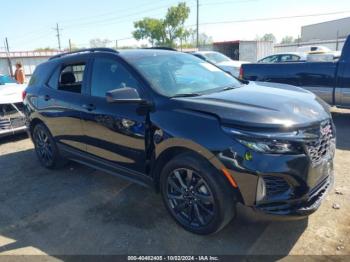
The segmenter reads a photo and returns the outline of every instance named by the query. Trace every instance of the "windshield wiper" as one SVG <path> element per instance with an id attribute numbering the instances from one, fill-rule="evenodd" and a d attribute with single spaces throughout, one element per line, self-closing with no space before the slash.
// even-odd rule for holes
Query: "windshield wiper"
<path id="1" fill-rule="evenodd" d="M 171 96 L 171 98 L 184 97 L 192 97 L 199 96 L 202 94 L 196 93 L 185 93 L 181 94 L 177 94 L 173 96 Z"/>

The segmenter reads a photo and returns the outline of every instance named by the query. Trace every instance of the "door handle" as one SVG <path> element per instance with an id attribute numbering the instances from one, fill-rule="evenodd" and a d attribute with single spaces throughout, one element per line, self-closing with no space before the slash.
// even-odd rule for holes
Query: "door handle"
<path id="1" fill-rule="evenodd" d="M 95 105 L 91 104 L 83 104 L 82 107 L 88 111 L 92 111 L 96 109 Z"/>
<path id="2" fill-rule="evenodd" d="M 44 98 L 45 101 L 48 101 L 52 98 L 48 95 L 45 95 Z"/>

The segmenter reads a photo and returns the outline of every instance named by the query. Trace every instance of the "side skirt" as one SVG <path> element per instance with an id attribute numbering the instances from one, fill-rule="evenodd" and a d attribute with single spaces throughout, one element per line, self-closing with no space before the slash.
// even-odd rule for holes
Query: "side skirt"
<path id="1" fill-rule="evenodd" d="M 63 156 L 71 160 L 90 167 L 107 173 L 115 176 L 123 178 L 131 182 L 139 184 L 143 186 L 148 187 L 154 188 L 154 183 L 153 179 L 145 174 L 137 172 L 115 164 L 110 163 L 110 162 L 92 155 L 88 153 L 75 149 L 69 146 L 65 145 L 61 143 L 56 143 Z"/>

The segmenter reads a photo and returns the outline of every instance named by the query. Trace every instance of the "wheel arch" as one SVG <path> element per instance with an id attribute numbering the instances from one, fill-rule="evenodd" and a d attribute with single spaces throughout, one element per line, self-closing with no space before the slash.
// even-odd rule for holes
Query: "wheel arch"
<path id="1" fill-rule="evenodd" d="M 29 129 L 28 129 L 30 133 L 31 137 L 35 126 L 39 124 L 42 124 L 46 126 L 44 122 L 41 119 L 37 118 L 33 118 L 35 119 L 31 119 L 29 125 Z"/>
<path id="2" fill-rule="evenodd" d="M 168 161 L 180 154 L 185 153 L 190 153 L 200 157 L 203 159 L 208 161 L 218 172 L 222 173 L 222 169 L 226 167 L 219 161 L 214 154 L 207 149 L 200 145 L 199 145 L 192 141 L 184 139 L 172 138 L 162 142 L 156 147 L 153 161 L 151 171 L 151 175 L 154 181 L 155 190 L 159 193 L 160 185 L 160 175 L 163 168 Z M 239 188 L 232 188 L 233 190 L 237 190 L 240 196 Z M 226 183 L 229 183 L 228 179 Z"/>

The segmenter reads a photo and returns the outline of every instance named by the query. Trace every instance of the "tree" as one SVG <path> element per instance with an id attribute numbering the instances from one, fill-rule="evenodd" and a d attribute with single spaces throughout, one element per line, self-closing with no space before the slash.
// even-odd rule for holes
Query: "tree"
<path id="1" fill-rule="evenodd" d="M 261 37 L 258 37 L 258 40 L 263 41 L 271 41 L 275 43 L 276 42 L 276 38 L 272 33 L 268 33 L 263 36 Z"/>
<path id="2" fill-rule="evenodd" d="M 171 47 L 175 47 L 177 41 L 185 38 L 188 34 L 188 30 L 185 29 L 184 24 L 187 18 L 189 17 L 190 9 L 184 1 L 175 6 L 169 8 L 166 15 L 164 19 L 160 19 L 150 18 L 146 17 L 139 21 L 134 22 L 135 31 L 132 33 L 134 38 L 137 40 L 145 39 L 149 41 L 152 45 L 156 45 L 158 46 L 163 45 Z"/>
<path id="3" fill-rule="evenodd" d="M 286 36 L 282 38 L 281 43 L 282 44 L 290 44 L 294 42 L 294 37 L 292 36 Z"/>
<path id="4" fill-rule="evenodd" d="M 107 45 L 111 43 L 111 40 L 106 39 L 94 38 L 96 39 L 91 39 L 90 42 L 90 47 L 92 48 L 103 47 L 107 47 Z"/>
<path id="5" fill-rule="evenodd" d="M 298 43 L 298 45 L 301 41 L 301 37 L 299 35 L 295 40 L 294 38 L 294 43 Z"/>
<path id="6" fill-rule="evenodd" d="M 46 48 L 38 48 L 33 51 L 57 51 L 57 49 L 49 47 L 44 47 Z"/>
<path id="7" fill-rule="evenodd" d="M 185 41 L 183 44 L 184 47 L 191 48 L 196 47 L 196 30 L 190 29 L 189 29 L 184 37 Z M 213 42 L 213 38 L 204 33 L 200 33 L 199 36 L 199 46 L 207 46 L 212 44 Z"/>

